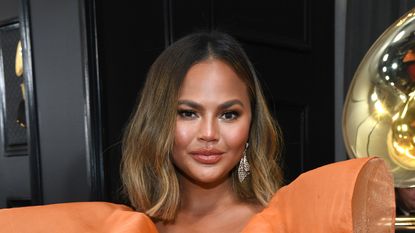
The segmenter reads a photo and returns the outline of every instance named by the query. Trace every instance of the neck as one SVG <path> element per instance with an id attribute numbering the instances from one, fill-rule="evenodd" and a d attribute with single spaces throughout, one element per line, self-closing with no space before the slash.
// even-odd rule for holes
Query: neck
<path id="1" fill-rule="evenodd" d="M 234 192 L 232 188 L 231 178 L 228 178 L 222 182 L 215 184 L 200 184 L 191 181 L 181 176 L 181 211 L 191 213 L 194 215 L 200 215 L 216 213 L 224 210 L 231 205 L 235 204 L 240 202 L 237 196 Z"/>

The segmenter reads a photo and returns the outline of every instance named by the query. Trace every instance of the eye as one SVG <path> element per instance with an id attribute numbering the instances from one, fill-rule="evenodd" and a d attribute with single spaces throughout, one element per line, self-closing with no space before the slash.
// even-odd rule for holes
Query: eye
<path id="1" fill-rule="evenodd" d="M 240 115 L 238 112 L 234 111 L 226 111 L 228 112 L 224 112 L 221 116 L 221 119 L 228 121 L 236 120 Z"/>
<path id="2" fill-rule="evenodd" d="M 182 118 L 188 119 L 197 118 L 197 115 L 195 111 L 189 110 L 178 110 L 178 115 Z"/>

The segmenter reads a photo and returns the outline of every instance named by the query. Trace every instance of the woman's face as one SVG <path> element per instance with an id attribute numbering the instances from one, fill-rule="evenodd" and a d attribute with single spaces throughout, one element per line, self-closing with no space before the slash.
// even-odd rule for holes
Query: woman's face
<path id="1" fill-rule="evenodd" d="M 185 77 L 179 93 L 173 153 L 174 163 L 184 177 L 194 183 L 203 184 L 212 184 L 224 182 L 229 176 L 230 172 L 239 162 L 248 139 L 251 117 L 251 108 L 246 85 L 229 66 L 220 60 L 208 59 L 191 67 Z"/>

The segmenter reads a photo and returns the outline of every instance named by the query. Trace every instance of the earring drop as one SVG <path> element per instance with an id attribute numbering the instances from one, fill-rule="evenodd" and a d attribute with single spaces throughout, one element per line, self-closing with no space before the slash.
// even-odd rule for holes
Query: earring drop
<path id="1" fill-rule="evenodd" d="M 238 169 L 238 175 L 239 181 L 241 184 L 250 173 L 250 166 L 247 159 L 246 153 L 249 146 L 249 143 L 246 143 L 242 158 L 241 158 Z"/>

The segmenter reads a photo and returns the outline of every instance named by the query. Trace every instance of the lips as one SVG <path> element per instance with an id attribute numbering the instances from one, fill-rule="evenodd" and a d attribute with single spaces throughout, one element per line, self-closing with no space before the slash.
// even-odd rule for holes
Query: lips
<path id="1" fill-rule="evenodd" d="M 221 151 L 216 149 L 198 149 L 200 150 L 191 151 L 190 153 L 195 160 L 200 163 L 207 164 L 214 164 L 218 162 L 221 159 L 224 152 Z"/>

